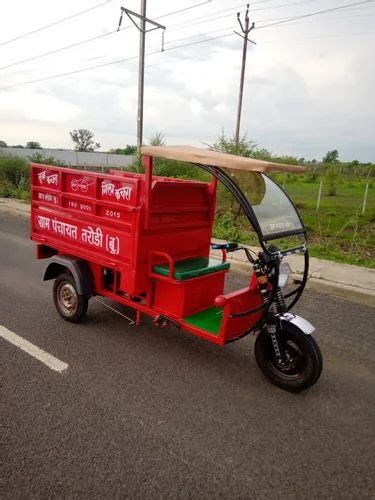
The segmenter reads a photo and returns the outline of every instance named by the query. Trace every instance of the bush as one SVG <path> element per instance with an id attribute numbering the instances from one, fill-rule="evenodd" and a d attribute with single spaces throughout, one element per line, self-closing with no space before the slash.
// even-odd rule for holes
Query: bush
<path id="1" fill-rule="evenodd" d="M 336 166 L 337 165 L 329 165 L 327 168 L 326 176 L 326 180 L 328 185 L 328 196 L 336 196 L 337 194 L 337 187 L 339 180 L 338 170 Z"/>
<path id="2" fill-rule="evenodd" d="M 30 175 L 28 162 L 24 159 L 19 157 L 9 155 L 7 156 L 0 156 L 0 196 L 5 197 L 19 197 L 23 199 L 27 199 L 30 185 Z"/>
<path id="3" fill-rule="evenodd" d="M 6 198 L 11 197 L 13 188 L 12 184 L 7 181 L 4 181 L 0 180 L 0 197 Z"/>
<path id="4" fill-rule="evenodd" d="M 220 239 L 236 242 L 241 239 L 241 233 L 240 228 L 238 224 L 235 219 L 235 217 L 232 212 L 227 211 L 221 214 L 217 214 L 215 218 L 214 232 L 214 236 Z"/>
<path id="5" fill-rule="evenodd" d="M 316 172 L 311 172 L 313 173 L 308 173 L 306 177 L 306 182 L 309 183 L 313 183 L 317 181 L 319 177 L 319 174 Z"/>
<path id="6" fill-rule="evenodd" d="M 62 167 L 66 165 L 65 162 L 57 160 L 53 157 L 52 156 L 48 157 L 45 157 L 43 153 L 38 152 L 28 157 L 30 161 L 30 162 L 55 166 L 60 166 Z"/>

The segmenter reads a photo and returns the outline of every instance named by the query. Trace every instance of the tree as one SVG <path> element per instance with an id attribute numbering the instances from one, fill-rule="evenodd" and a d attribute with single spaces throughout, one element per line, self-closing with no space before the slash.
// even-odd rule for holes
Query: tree
<path id="1" fill-rule="evenodd" d="M 254 156 L 257 151 L 257 146 L 255 142 L 247 139 L 245 135 L 240 138 L 237 145 L 236 139 L 234 136 L 230 138 L 224 132 L 224 130 L 222 130 L 221 134 L 216 141 L 210 148 L 215 150 L 247 157 Z"/>
<path id="2" fill-rule="evenodd" d="M 229 137 L 225 135 L 224 130 L 222 130 L 221 134 L 211 148 L 215 150 L 240 156 L 261 159 L 271 160 L 272 156 L 268 150 L 264 149 L 258 149 L 257 144 L 253 141 L 247 139 L 246 135 L 242 136 L 237 143 L 235 136 Z M 261 183 L 261 178 L 253 172 L 245 172 L 235 171 L 230 174 L 237 183 L 252 200 L 259 200 L 260 193 L 264 193 Z M 218 188 L 219 190 L 219 197 L 224 207 L 229 205 L 230 212 L 229 217 L 233 219 L 233 224 L 236 225 L 241 213 L 241 207 L 230 192 L 220 183 Z"/>
<path id="3" fill-rule="evenodd" d="M 328 186 L 328 196 L 337 196 L 337 187 L 339 179 L 339 175 L 338 168 L 336 165 L 340 163 L 338 150 L 327 151 L 325 156 L 323 157 L 322 162 L 328 165 L 326 169 L 326 183 Z"/>
<path id="4" fill-rule="evenodd" d="M 326 171 L 326 183 L 328 186 L 328 195 L 331 196 L 336 196 L 337 194 L 337 186 L 339 178 L 337 167 L 333 164 L 329 164 Z"/>
<path id="5" fill-rule="evenodd" d="M 34 149 L 41 149 L 41 146 L 39 142 L 35 141 L 28 141 L 26 145 L 27 148 Z"/>
<path id="6" fill-rule="evenodd" d="M 339 158 L 339 154 L 337 149 L 330 151 L 329 150 L 323 158 L 322 161 L 324 163 L 331 164 L 335 164 L 340 163 Z"/>
<path id="7" fill-rule="evenodd" d="M 284 164 L 294 165 L 298 165 L 298 159 L 295 157 L 286 155 L 283 155 L 279 156 L 272 156 L 272 161 L 277 163 Z"/>
<path id="8" fill-rule="evenodd" d="M 152 135 L 148 140 L 150 146 L 165 146 L 166 144 L 166 137 L 164 133 L 160 131 L 155 131 Z"/>
<path id="9" fill-rule="evenodd" d="M 100 148 L 100 144 L 93 141 L 94 134 L 90 131 L 86 129 L 73 130 L 73 131 L 69 133 L 73 142 L 74 142 L 76 151 L 88 152 L 93 151 L 98 148 Z"/>
<path id="10" fill-rule="evenodd" d="M 272 153 L 265 148 L 261 148 L 261 149 L 256 148 L 252 153 L 251 156 L 253 158 L 262 160 L 267 161 L 273 161 L 273 158 Z"/>
<path id="11" fill-rule="evenodd" d="M 5 141 L 1 140 L 0 141 L 0 147 L 7 147 L 7 143 Z"/>

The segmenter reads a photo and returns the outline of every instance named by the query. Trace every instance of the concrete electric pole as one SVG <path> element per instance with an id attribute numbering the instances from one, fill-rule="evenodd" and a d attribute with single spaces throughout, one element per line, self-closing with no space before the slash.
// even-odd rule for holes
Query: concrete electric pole
<path id="1" fill-rule="evenodd" d="M 236 144 L 238 147 L 240 132 L 240 126 L 242 107 L 243 94 L 244 82 L 246 63 L 247 51 L 247 47 L 248 41 L 255 44 L 255 42 L 249 39 L 248 36 L 252 29 L 254 29 L 255 25 L 253 22 L 250 26 L 249 13 L 249 4 L 247 4 L 245 16 L 245 21 L 244 26 L 241 21 L 239 11 L 237 14 L 237 19 L 241 29 L 242 33 L 234 32 L 243 38 L 243 43 L 242 62 L 240 82 L 238 107 L 235 137 Z"/>
<path id="2" fill-rule="evenodd" d="M 127 8 L 121 7 L 121 14 L 118 27 L 119 32 L 121 25 L 124 12 L 140 32 L 139 55 L 138 91 L 137 130 L 137 149 L 139 154 L 142 146 L 143 136 L 143 115 L 144 93 L 144 79 L 145 57 L 145 43 L 146 33 L 158 29 L 166 30 L 166 27 L 146 17 L 146 4 L 147 0 L 141 0 L 141 13 L 139 14 L 134 12 Z M 151 24 L 152 28 L 146 29 L 147 23 Z M 134 18 L 140 19 L 140 24 L 138 25 Z"/>
<path id="3" fill-rule="evenodd" d="M 141 10 L 140 25 L 139 29 L 140 33 L 139 52 L 139 59 L 138 82 L 138 99 L 137 122 L 137 146 L 138 154 L 140 154 L 140 150 L 142 146 L 143 136 L 143 116 L 144 94 L 144 79 L 145 57 L 146 19 L 146 0 L 141 0 Z"/>

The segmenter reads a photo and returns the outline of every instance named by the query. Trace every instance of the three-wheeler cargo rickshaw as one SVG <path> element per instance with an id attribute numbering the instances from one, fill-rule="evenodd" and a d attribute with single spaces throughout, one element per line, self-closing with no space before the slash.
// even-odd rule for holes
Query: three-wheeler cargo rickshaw
<path id="1" fill-rule="evenodd" d="M 53 298 L 58 313 L 67 321 L 79 322 L 87 312 L 89 298 L 97 295 L 111 299 L 133 309 L 135 315 L 134 324 L 139 325 L 141 314 L 149 315 L 157 326 L 173 325 L 212 343 L 221 346 L 255 333 L 255 357 L 261 371 L 273 384 L 290 391 L 300 391 L 313 385 L 319 378 L 322 368 L 322 357 L 318 346 L 311 334 L 315 329 L 309 322 L 291 311 L 304 290 L 308 275 L 308 253 L 305 228 L 295 206 L 287 195 L 266 173 L 274 171 L 297 173 L 305 169 L 291 165 L 283 165 L 187 146 L 151 146 L 142 148 L 144 174 L 127 171 L 110 170 L 107 174 L 36 164 L 31 164 L 31 237 L 37 244 L 37 258 L 49 258 L 43 280 L 54 279 Z M 223 184 L 239 204 L 247 221 L 259 239 L 260 250 L 256 252 L 235 242 L 211 243 L 218 181 Z M 153 175 L 153 158 L 173 159 L 190 163 L 209 173 L 211 181 L 205 182 Z M 224 280 L 230 266 L 226 254 L 241 251 L 245 253 L 251 271 L 247 287 L 231 293 L 224 293 Z M 301 279 L 290 285 L 287 255 L 301 253 L 304 260 L 304 271 Z M 246 171 L 251 178 L 251 188 L 246 197 L 230 171 Z M 212 258 L 210 249 L 221 251 L 222 259 Z"/>

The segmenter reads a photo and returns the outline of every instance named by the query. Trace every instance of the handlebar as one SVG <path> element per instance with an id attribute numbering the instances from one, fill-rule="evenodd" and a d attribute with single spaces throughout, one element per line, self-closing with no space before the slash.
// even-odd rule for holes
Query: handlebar
<path id="1" fill-rule="evenodd" d="M 283 256 L 286 256 L 298 253 L 300 252 L 305 253 L 306 251 L 306 245 L 302 245 L 302 246 L 297 247 L 287 250 L 278 252 Z"/>
<path id="2" fill-rule="evenodd" d="M 238 247 L 238 243 L 211 243 L 211 249 L 216 250 L 225 250 L 228 252 L 236 250 Z"/>

